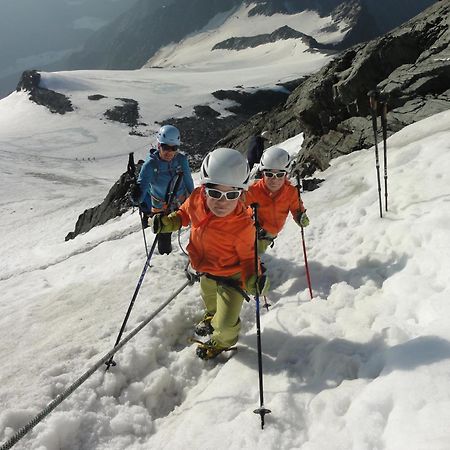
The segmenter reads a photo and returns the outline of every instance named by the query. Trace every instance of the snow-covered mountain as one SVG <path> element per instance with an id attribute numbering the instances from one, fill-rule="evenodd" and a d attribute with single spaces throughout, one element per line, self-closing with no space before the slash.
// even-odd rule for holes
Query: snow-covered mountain
<path id="1" fill-rule="evenodd" d="M 374 38 L 399 25 L 432 4 L 434 0 L 416 0 L 412 2 L 404 0 L 380 0 L 376 2 L 369 0 L 309 0 L 300 2 L 292 0 L 209 0 L 152 0 L 142 0 L 111 24 L 98 31 L 87 43 L 84 49 L 70 58 L 68 68 L 111 69 L 134 69 L 142 67 L 148 59 L 165 46 L 177 45 L 184 40 L 206 32 L 212 34 L 226 22 L 231 21 L 237 26 L 227 38 L 233 38 L 252 35 L 258 16 L 267 26 L 259 33 L 271 33 L 276 30 L 271 21 L 263 20 L 261 16 L 270 18 L 280 26 L 290 24 L 294 30 L 308 34 L 307 29 L 316 33 L 321 44 L 340 44 L 341 48 Z M 312 19 L 308 26 L 303 19 L 307 16 L 300 13 L 318 16 L 324 28 L 311 30 L 313 24 L 318 25 L 317 20 Z M 339 40 L 331 39 L 332 31 L 339 35 Z M 321 40 L 321 31 L 325 34 Z"/>
<path id="2" fill-rule="evenodd" d="M 8 94 L 14 89 L 23 70 L 37 68 L 42 69 L 63 59 L 73 52 L 81 49 L 88 38 L 95 32 L 117 17 L 133 5 L 136 0 L 97 0 L 93 1 L 81 0 L 13 0 L 0 0 L 0 98 Z"/>

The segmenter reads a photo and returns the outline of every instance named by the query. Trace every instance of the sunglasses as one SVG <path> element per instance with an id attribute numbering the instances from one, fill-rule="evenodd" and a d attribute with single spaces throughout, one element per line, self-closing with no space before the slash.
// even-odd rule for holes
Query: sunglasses
<path id="1" fill-rule="evenodd" d="M 160 144 L 162 150 L 168 152 L 175 152 L 179 149 L 178 148 L 177 146 L 172 146 L 165 144 Z"/>
<path id="2" fill-rule="evenodd" d="M 272 178 L 274 177 L 279 178 L 283 178 L 285 175 L 286 177 L 287 172 L 285 171 L 278 172 L 276 173 L 268 171 L 263 171 L 263 174 L 268 178 Z"/>
<path id="3" fill-rule="evenodd" d="M 206 194 L 211 198 L 217 200 L 221 200 L 224 196 L 226 200 L 230 201 L 235 200 L 239 198 L 242 192 L 241 190 L 236 190 L 225 192 L 216 189 L 210 188 L 206 188 Z"/>

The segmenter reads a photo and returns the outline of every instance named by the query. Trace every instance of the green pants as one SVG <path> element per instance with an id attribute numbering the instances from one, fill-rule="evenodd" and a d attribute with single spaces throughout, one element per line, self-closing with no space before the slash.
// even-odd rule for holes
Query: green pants
<path id="1" fill-rule="evenodd" d="M 260 255 L 266 252 L 267 248 L 272 245 L 273 245 L 274 240 L 277 236 L 266 232 L 266 236 L 270 239 L 264 239 L 258 238 L 258 254 Z"/>
<path id="2" fill-rule="evenodd" d="M 227 348 L 236 344 L 241 327 L 239 315 L 242 307 L 243 299 L 242 295 L 235 289 L 231 287 L 219 284 L 214 280 L 210 279 L 205 276 L 201 276 L 200 281 L 200 285 L 201 295 L 205 305 L 207 312 L 213 316 L 211 324 L 214 329 L 212 339 L 221 347 Z M 235 280 L 240 280 L 240 273 L 229 277 Z"/>

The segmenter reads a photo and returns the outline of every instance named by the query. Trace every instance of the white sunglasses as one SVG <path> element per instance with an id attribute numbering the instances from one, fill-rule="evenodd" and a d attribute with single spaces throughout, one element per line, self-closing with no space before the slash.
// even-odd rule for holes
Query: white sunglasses
<path id="1" fill-rule="evenodd" d="M 225 197 L 225 199 L 229 201 L 236 200 L 241 195 L 242 191 L 240 190 L 234 190 L 225 192 L 212 188 L 206 188 L 205 190 L 207 195 L 211 198 L 217 200 L 219 200 Z"/>

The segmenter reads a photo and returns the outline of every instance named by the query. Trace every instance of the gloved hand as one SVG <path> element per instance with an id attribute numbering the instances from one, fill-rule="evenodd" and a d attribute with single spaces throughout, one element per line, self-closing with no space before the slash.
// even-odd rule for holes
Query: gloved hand
<path id="1" fill-rule="evenodd" d="M 249 293 L 253 295 L 266 295 L 270 287 L 270 283 L 269 279 L 267 275 L 260 275 L 258 279 L 256 274 L 252 274 L 248 279 L 245 284 L 245 290 Z"/>
<path id="2" fill-rule="evenodd" d="M 149 220 L 149 226 L 151 227 L 152 231 L 155 234 L 160 234 L 163 227 L 162 218 L 163 217 L 162 214 L 156 214 L 151 218 Z"/>
<path id="3" fill-rule="evenodd" d="M 141 196 L 141 191 L 140 186 L 139 184 L 135 184 L 131 186 L 130 197 L 133 203 L 135 204 L 139 204 L 139 200 Z"/>
<path id="4" fill-rule="evenodd" d="M 166 233 L 170 233 L 176 231 L 181 228 L 181 218 L 175 212 L 168 215 L 161 214 L 156 214 L 150 219 L 149 224 L 154 234 Z"/>
<path id="5" fill-rule="evenodd" d="M 306 216 L 306 212 L 303 212 L 299 211 L 298 215 L 297 213 L 297 218 L 296 222 L 303 228 L 307 227 L 310 223 L 310 221 L 307 215 Z"/>

